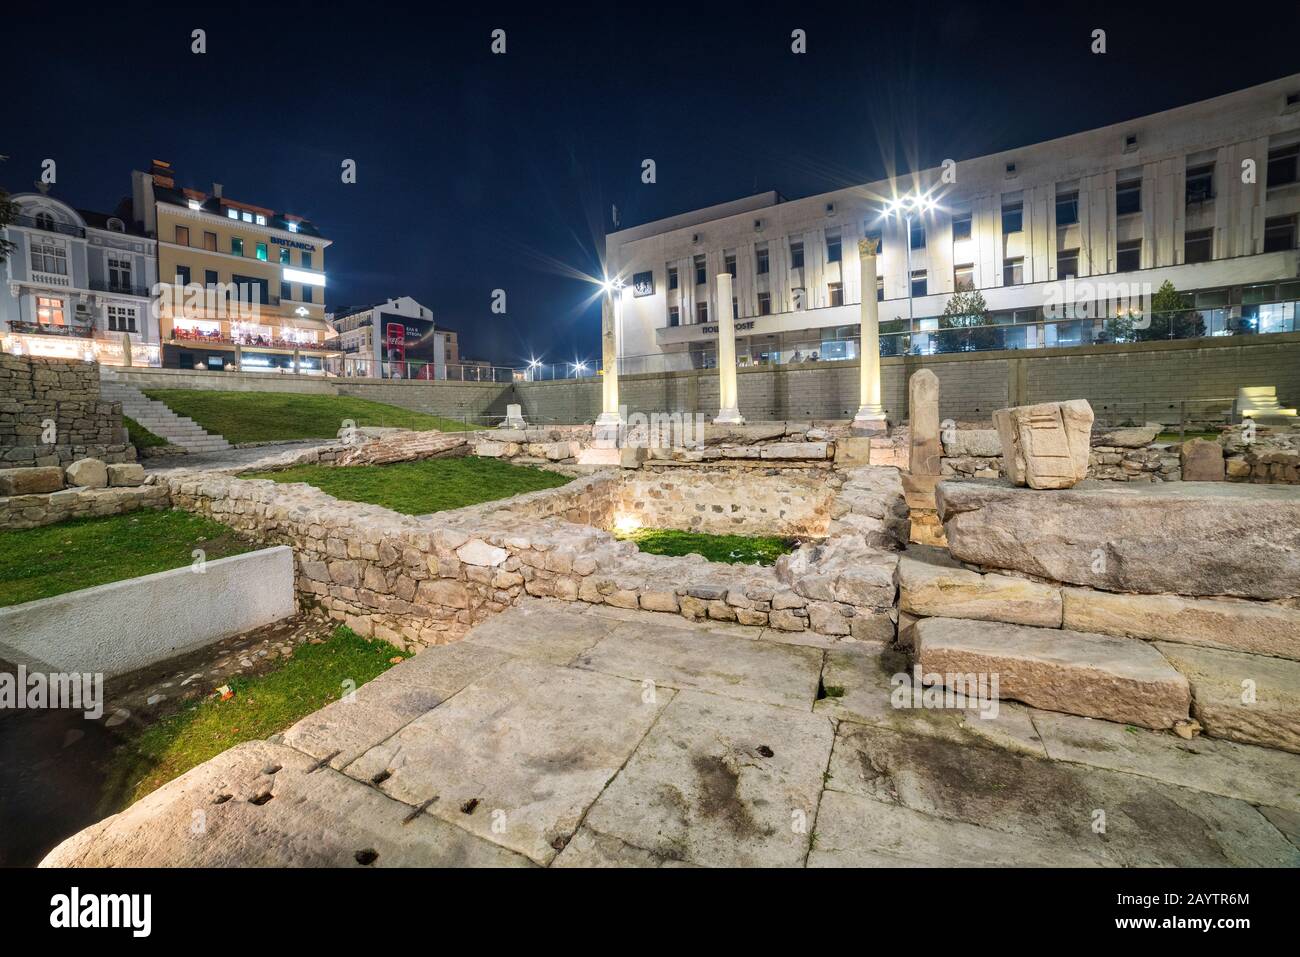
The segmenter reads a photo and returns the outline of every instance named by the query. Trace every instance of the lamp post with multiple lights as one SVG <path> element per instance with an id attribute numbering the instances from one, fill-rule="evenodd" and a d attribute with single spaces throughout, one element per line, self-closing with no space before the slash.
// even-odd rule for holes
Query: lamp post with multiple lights
<path id="1" fill-rule="evenodd" d="M 905 240 L 908 301 L 909 335 L 912 331 L 913 311 L 911 245 L 911 227 L 914 214 L 923 214 L 934 209 L 936 204 L 928 193 L 914 192 L 893 200 L 886 205 L 881 218 L 901 218 L 905 225 L 904 240 Z"/>

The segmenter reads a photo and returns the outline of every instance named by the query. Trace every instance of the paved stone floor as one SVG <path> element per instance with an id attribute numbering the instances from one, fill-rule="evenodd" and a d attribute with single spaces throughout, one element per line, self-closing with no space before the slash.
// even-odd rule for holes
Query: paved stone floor
<path id="1" fill-rule="evenodd" d="M 994 720 L 961 710 L 894 709 L 890 678 L 907 668 L 903 657 L 874 644 L 817 644 L 817 638 L 599 606 L 531 600 L 486 622 L 457 644 L 428 649 L 271 740 L 233 749 L 59 847 L 47 864 L 628 866 L 1055 865 L 1112 866 L 1298 866 L 1300 856 L 1300 756 L 1204 738 L 1192 739 L 1004 704 Z"/>

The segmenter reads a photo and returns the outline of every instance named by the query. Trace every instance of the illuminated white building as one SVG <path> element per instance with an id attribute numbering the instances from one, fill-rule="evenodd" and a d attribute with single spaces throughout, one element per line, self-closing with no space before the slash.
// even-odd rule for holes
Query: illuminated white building
<path id="1" fill-rule="evenodd" d="M 709 366 L 715 361 L 716 276 L 727 271 L 735 276 L 733 299 L 739 363 L 855 357 L 860 296 L 874 294 L 880 299 L 881 353 L 957 351 L 973 348 L 1030 349 L 1127 340 L 1111 326 L 1107 288 L 1154 291 L 1169 280 L 1196 314 L 1187 324 L 1165 321 L 1172 337 L 1295 331 L 1299 292 L 1296 218 L 1300 208 L 1300 74 L 1220 97 L 1118 124 L 901 177 L 787 202 L 773 191 L 612 233 L 606 239 L 607 271 L 625 280 L 621 354 L 628 372 Z M 940 318 L 958 285 L 979 290 L 987 304 L 989 329 L 948 331 Z M 859 290 L 859 239 L 881 242 L 878 289 Z M 924 196 L 908 229 L 901 215 L 881 215 L 891 201 L 903 195 Z M 1091 308 L 1054 313 L 1069 276 L 1071 301 Z"/>
<path id="2" fill-rule="evenodd" d="M 132 364 L 157 366 L 160 362 L 158 323 L 151 309 L 151 290 L 157 279 L 156 242 L 136 228 L 129 214 L 111 215 L 76 209 L 44 192 L 13 195 L 20 214 L 2 233 L 15 247 L 0 268 L 5 288 L 0 294 L 0 344 L 6 352 L 97 361 L 120 366 L 125 360 L 123 337 L 129 338 Z"/>

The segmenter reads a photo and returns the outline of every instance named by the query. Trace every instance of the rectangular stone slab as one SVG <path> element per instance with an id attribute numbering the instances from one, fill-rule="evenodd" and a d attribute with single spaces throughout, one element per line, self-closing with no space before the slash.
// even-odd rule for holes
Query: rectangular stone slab
<path id="1" fill-rule="evenodd" d="M 1062 621 L 1062 601 L 1060 588 L 1013 576 L 977 573 L 964 568 L 945 567 L 903 556 L 898 563 L 899 604 L 900 610 L 919 616 L 991 620 L 1053 628 L 1060 628 Z"/>
<path id="2" fill-rule="evenodd" d="M 1269 599 L 1300 596 L 1300 487 L 1225 483 L 1110 484 L 1086 482 L 1071 489 L 1045 491 L 1012 487 L 1009 483 L 944 481 L 936 487 L 936 502 L 953 556 L 989 568 L 1018 570 L 1049 579 L 1111 591 L 1202 596 L 1223 595 Z"/>
<path id="3" fill-rule="evenodd" d="M 361 781 L 374 781 L 383 792 L 409 805 L 427 805 L 427 813 L 543 864 L 549 863 L 576 830 L 587 809 L 623 765 L 674 692 L 659 687 L 653 696 L 644 695 L 641 682 L 515 658 L 488 673 L 349 765 L 345 773 Z"/>
<path id="4" fill-rule="evenodd" d="M 1210 736 L 1300 753 L 1300 662 L 1230 651 L 1161 642 L 1156 646 L 1190 682 L 1194 699 L 1193 714 Z"/>
<path id="5" fill-rule="evenodd" d="M 801 866 L 808 851 L 809 838 L 833 739 L 833 723 L 823 716 L 684 690 L 675 697 L 622 771 L 594 805 L 583 823 L 597 834 L 608 835 L 650 852 L 658 858 L 719 867 Z"/>
<path id="6" fill-rule="evenodd" d="M 1151 644 L 1133 639 L 1000 623 L 932 618 L 919 621 L 914 628 L 917 659 L 925 673 L 998 675 L 999 697 L 1020 701 L 1035 707 L 1161 729 L 1188 717 L 1190 694 L 1188 683 Z"/>
<path id="7" fill-rule="evenodd" d="M 1063 626 L 1075 630 L 1228 649 L 1249 653 L 1300 660 L 1300 608 L 1290 608 L 1279 604 L 1236 599 L 1215 599 L 1165 595 L 1148 595 L 1113 593 L 1081 588 L 1068 587 L 1061 589 L 1064 602 Z"/>

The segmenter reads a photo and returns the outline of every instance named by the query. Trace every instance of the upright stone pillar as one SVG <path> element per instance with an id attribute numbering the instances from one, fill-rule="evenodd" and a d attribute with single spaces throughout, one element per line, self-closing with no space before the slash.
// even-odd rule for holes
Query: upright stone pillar
<path id="1" fill-rule="evenodd" d="M 593 428 L 593 437 L 601 443 L 612 447 L 617 441 L 620 428 L 624 424 L 620 409 L 618 381 L 619 328 L 622 288 L 615 288 L 606 294 L 602 301 L 602 411 Z"/>
<path id="2" fill-rule="evenodd" d="M 922 369 L 912 375 L 909 381 L 909 440 L 910 444 L 909 469 L 913 476 L 938 476 L 941 472 L 942 447 L 940 436 L 939 401 L 939 383 L 936 375 L 928 369 Z"/>
<path id="3" fill-rule="evenodd" d="M 738 398 L 735 341 L 735 324 L 732 300 L 733 276 L 729 273 L 722 273 L 716 276 L 718 328 L 717 361 L 719 372 L 719 394 L 720 410 L 718 416 L 713 420 L 715 424 L 744 424 L 744 419 L 738 410 Z"/>
<path id="4" fill-rule="evenodd" d="M 877 269 L 875 242 L 864 239 L 859 241 L 861 302 L 860 311 L 860 406 L 851 425 L 851 433 L 855 435 L 868 435 L 887 432 L 888 424 L 881 400 L 881 387 L 879 345 L 879 309 L 876 295 Z"/>

